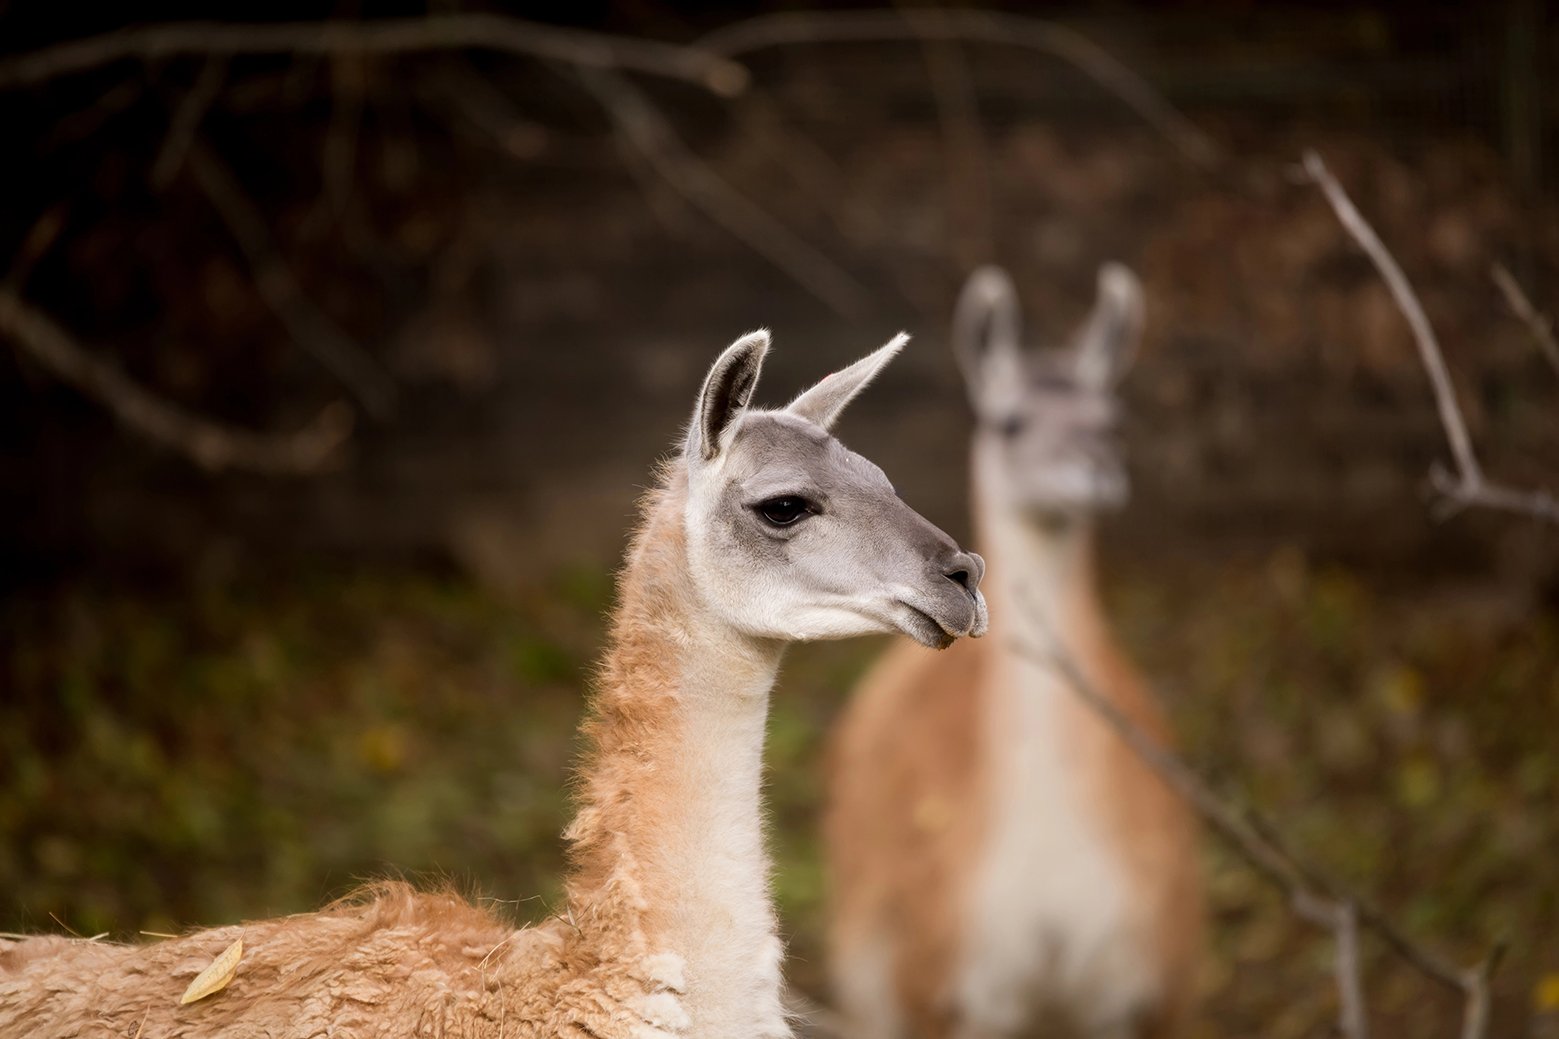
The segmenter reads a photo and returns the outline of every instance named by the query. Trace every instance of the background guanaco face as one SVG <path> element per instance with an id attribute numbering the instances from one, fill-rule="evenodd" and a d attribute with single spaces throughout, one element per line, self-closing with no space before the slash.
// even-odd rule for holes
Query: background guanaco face
<path id="1" fill-rule="evenodd" d="M 1123 266 L 1110 264 L 1100 269 L 1097 299 L 1092 313 L 1067 346 L 1026 350 L 1022 344 L 1020 306 L 1010 278 L 996 267 L 978 269 L 966 284 L 954 318 L 954 344 L 976 416 L 975 450 L 987 472 L 997 473 L 1014 509 L 1041 514 L 1072 514 L 1119 507 L 1128 499 L 1128 485 L 1123 450 L 1118 435 L 1120 404 L 1114 389 L 1134 353 L 1141 327 L 1141 291 L 1135 276 Z"/>

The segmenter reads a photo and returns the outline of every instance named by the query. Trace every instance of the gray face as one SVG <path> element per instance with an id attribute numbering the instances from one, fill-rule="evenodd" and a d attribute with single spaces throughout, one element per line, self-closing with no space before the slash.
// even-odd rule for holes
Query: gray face
<path id="1" fill-rule="evenodd" d="M 986 606 L 978 590 L 984 567 L 979 557 L 967 552 L 900 500 L 882 469 L 836 440 L 825 428 L 898 348 L 898 340 L 877 354 L 824 380 L 782 412 L 747 409 L 757 367 L 741 367 L 724 377 L 718 361 L 697 410 L 685 455 L 689 462 L 688 544 L 695 579 L 709 602 L 733 625 L 753 635 L 791 640 L 824 639 L 898 630 L 929 646 L 944 647 L 960 636 L 984 634 Z M 721 389 L 728 382 L 746 391 Z"/>
<path id="2" fill-rule="evenodd" d="M 966 286 L 955 317 L 954 340 L 977 418 L 976 451 L 987 474 L 994 474 L 1011 506 L 1040 516 L 1077 515 L 1122 506 L 1129 495 L 1123 452 L 1118 436 L 1120 404 L 1114 388 L 1135 348 L 1141 325 L 1141 295 L 1136 280 L 1123 266 L 1109 265 L 1101 270 L 1096 308 L 1069 347 L 1026 351 L 1021 345 L 1017 298 L 1005 273 L 991 267 L 976 272 Z"/>

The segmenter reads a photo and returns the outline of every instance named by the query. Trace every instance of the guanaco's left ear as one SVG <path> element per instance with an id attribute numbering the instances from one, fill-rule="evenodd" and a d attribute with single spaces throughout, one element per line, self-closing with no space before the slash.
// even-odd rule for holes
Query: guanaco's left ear
<path id="1" fill-rule="evenodd" d="M 785 410 L 789 413 L 810 420 L 826 429 L 831 427 L 848 404 L 871 382 L 893 357 L 897 355 L 909 338 L 907 334 L 901 332 L 881 348 L 843 369 L 827 376 L 797 397 Z"/>
<path id="2" fill-rule="evenodd" d="M 713 460 L 720 453 L 722 436 L 731 424 L 750 403 L 770 341 L 768 329 L 761 329 L 737 339 L 715 361 L 707 375 L 695 406 L 694 417 L 688 432 L 686 451 L 689 459 Z"/>
<path id="3" fill-rule="evenodd" d="M 1143 292 L 1139 281 L 1130 269 L 1118 263 L 1107 263 L 1101 267 L 1098 276 L 1097 300 L 1093 311 L 1075 340 L 1074 349 L 1077 359 L 1076 373 L 1081 382 L 1099 388 L 1109 388 L 1119 381 L 1129 367 L 1138 349 L 1143 327 Z"/>

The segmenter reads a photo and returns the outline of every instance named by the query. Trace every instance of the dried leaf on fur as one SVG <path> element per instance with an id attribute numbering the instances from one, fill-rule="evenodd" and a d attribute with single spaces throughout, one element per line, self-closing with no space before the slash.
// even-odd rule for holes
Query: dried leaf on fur
<path id="1" fill-rule="evenodd" d="M 241 936 L 229 946 L 193 980 L 180 998 L 180 1005 L 189 1004 L 214 994 L 225 988 L 234 978 L 243 950 L 243 944 Z"/>

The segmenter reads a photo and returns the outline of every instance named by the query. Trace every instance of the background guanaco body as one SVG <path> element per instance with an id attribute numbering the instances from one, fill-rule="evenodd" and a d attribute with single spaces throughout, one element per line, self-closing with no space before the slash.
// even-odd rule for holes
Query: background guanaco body
<path id="1" fill-rule="evenodd" d="M 953 341 L 978 421 L 971 452 L 976 541 L 988 559 L 993 638 L 932 655 L 897 646 L 862 680 L 833 737 L 825 834 L 832 891 L 830 953 L 837 997 L 856 1035 L 990 1037 L 1071 1034 L 1094 1037 L 1169 1035 L 1183 1022 L 1193 994 L 1202 915 L 1194 826 L 1186 808 L 1083 704 L 1053 667 L 1017 648 L 1058 642 L 1095 687 L 1148 731 L 1169 738 L 1163 714 L 1115 640 L 1101 606 L 1094 569 L 1094 514 L 1125 502 L 1128 484 L 1116 438 L 1119 409 L 1115 388 L 1141 333 L 1141 289 L 1128 269 L 1110 264 L 1100 270 L 1098 301 L 1076 339 L 1064 349 L 1023 351 L 1016 293 L 1003 271 L 985 267 L 971 276 L 956 310 Z"/>

